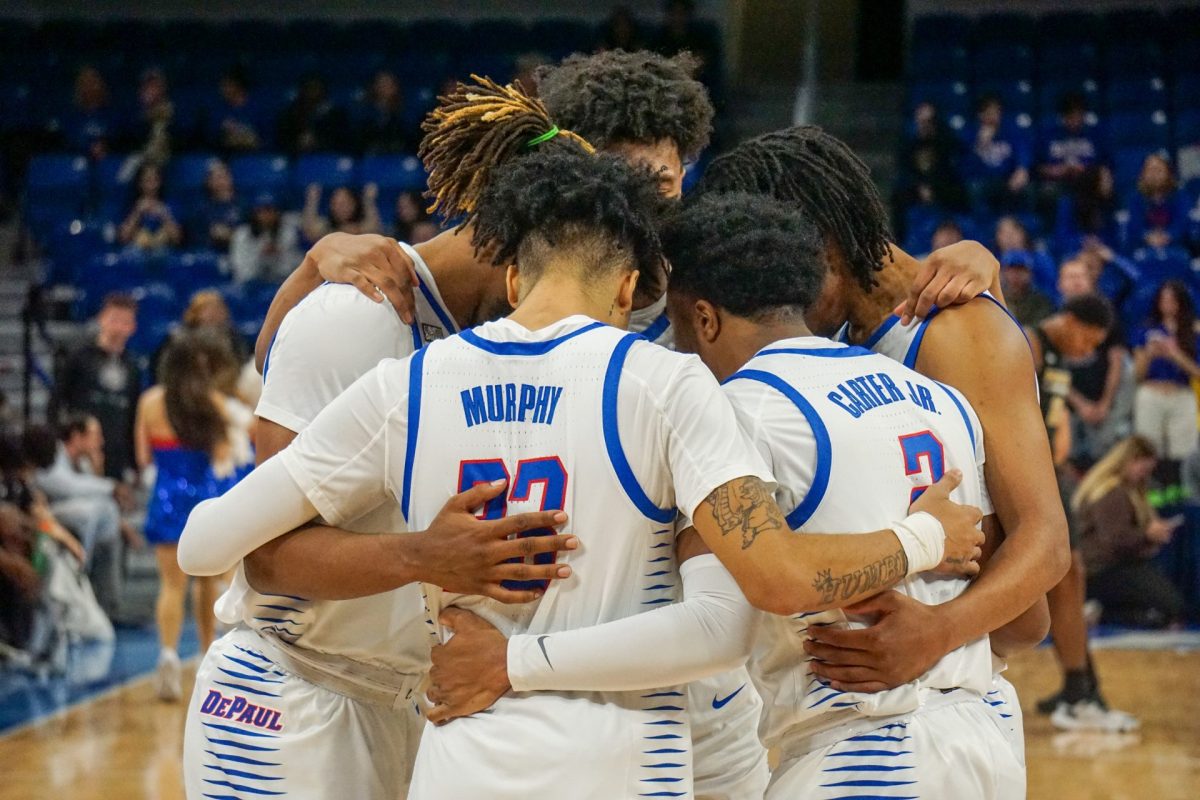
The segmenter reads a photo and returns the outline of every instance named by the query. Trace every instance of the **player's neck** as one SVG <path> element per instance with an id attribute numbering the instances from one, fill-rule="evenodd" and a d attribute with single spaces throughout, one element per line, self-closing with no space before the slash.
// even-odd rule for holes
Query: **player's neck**
<path id="1" fill-rule="evenodd" d="M 850 323 L 850 341 L 863 342 L 886 320 L 892 315 L 894 309 L 905 299 L 919 268 L 919 262 L 906 254 L 896 253 L 895 261 L 887 262 L 882 271 L 875 273 L 878 284 L 869 292 L 862 289 L 857 283 L 853 283 L 847 305 L 847 318 Z"/>
<path id="2" fill-rule="evenodd" d="M 628 308 L 623 312 L 612 303 L 611 297 L 607 300 L 600 299 L 604 293 L 588 291 L 572 278 L 548 273 L 540 278 L 522 299 L 508 318 L 530 330 L 538 330 L 568 317 L 580 315 L 622 328 L 628 326 Z"/>
<path id="3" fill-rule="evenodd" d="M 446 231 L 427 241 L 413 247 L 425 262 L 436 283 L 437 289 L 448 311 L 460 329 L 464 329 L 482 321 L 480 310 L 483 303 L 487 283 L 484 279 L 488 274 L 484 270 L 501 269 L 482 266 L 475 258 L 469 234 Z"/>
<path id="4" fill-rule="evenodd" d="M 734 316 L 723 316 L 721 336 L 725 343 L 722 349 L 728 356 L 728 364 L 713 365 L 719 380 L 724 380 L 743 366 L 760 351 L 775 343 L 787 339 L 813 336 L 800 314 L 783 315 L 766 322 L 756 321 Z"/>

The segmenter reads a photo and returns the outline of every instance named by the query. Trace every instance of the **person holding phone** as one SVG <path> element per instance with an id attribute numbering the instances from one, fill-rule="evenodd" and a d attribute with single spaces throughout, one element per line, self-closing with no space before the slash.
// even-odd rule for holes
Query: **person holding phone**
<path id="1" fill-rule="evenodd" d="M 1087 572 L 1087 594 L 1103 604 L 1103 621 L 1142 627 L 1164 627 L 1177 623 L 1182 617 L 1183 601 L 1179 591 L 1153 562 L 1153 558 L 1171 539 L 1184 520 L 1182 515 L 1166 519 L 1158 517 L 1147 498 L 1147 482 L 1158 463 L 1153 443 L 1137 434 L 1117 444 L 1084 477 L 1073 497 L 1071 505 L 1081 531 L 1081 549 Z"/>

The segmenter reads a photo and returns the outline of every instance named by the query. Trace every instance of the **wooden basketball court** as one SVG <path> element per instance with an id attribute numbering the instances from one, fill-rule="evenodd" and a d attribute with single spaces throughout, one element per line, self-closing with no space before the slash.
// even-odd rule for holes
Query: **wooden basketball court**
<path id="1" fill-rule="evenodd" d="M 1018 658 L 1009 673 L 1021 693 L 1025 714 L 1031 799 L 1038 800 L 1194 800 L 1200 796 L 1200 717 L 1195 704 L 1200 695 L 1200 652 L 1106 650 L 1095 655 L 1106 695 L 1113 705 L 1139 714 L 1143 722 L 1142 732 L 1132 735 L 1061 733 L 1031 710 L 1034 700 L 1058 688 L 1052 653 L 1044 648 Z M 180 755 L 185 704 L 164 705 L 154 698 L 149 679 L 143 679 L 0 739 L 0 800 L 182 800 Z"/>

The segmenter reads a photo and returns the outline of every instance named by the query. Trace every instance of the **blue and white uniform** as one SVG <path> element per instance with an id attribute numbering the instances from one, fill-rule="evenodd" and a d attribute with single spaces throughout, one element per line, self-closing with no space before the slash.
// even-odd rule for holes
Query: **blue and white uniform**
<path id="1" fill-rule="evenodd" d="M 424 721 L 415 704 L 420 683 L 428 669 L 432 635 L 419 585 L 353 600 L 325 601 L 258 593 L 249 587 L 240 567 L 231 588 L 217 603 L 218 618 L 237 627 L 213 645 L 200 665 L 186 723 L 184 769 L 188 797 L 254 797 L 278 792 L 292 798 L 348 797 L 391 800 L 404 796 Z M 389 304 L 372 302 L 352 286 L 323 284 L 287 314 L 271 347 L 264 368 L 264 385 L 257 415 L 299 433 L 349 386 L 384 359 L 406 356 L 433 340 L 457 333 L 426 264 L 411 246 L 401 244 L 415 265 L 421 284 L 416 296 L 416 321 L 406 327 Z M 382 502 L 337 523 L 348 530 L 369 533 L 401 532 L 408 529 L 396 502 Z"/>
<path id="2" fill-rule="evenodd" d="M 752 476 L 773 483 L 764 463 L 739 430 L 737 420 L 708 370 L 694 357 L 682 356 L 585 317 L 573 316 L 533 332 L 506 318 L 433 344 L 408 359 L 384 362 L 334 402 L 279 456 L 292 477 L 325 519 L 336 523 L 389 500 L 399 502 L 412 529 L 426 528 L 450 496 L 475 484 L 508 477 L 509 493 L 484 507 L 488 518 L 537 509 L 564 508 L 582 547 L 558 556 L 573 567 L 572 578 L 551 583 L 539 602 L 516 607 L 427 587 L 431 619 L 448 604 L 470 609 L 507 634 L 548 635 L 630 617 L 675 600 L 674 523 L 677 507 L 690 514 L 714 489 L 738 477 Z M 676 686 L 651 692 L 541 692 L 503 696 L 489 711 L 424 731 L 409 796 L 415 800 L 524 799 L 533 794 L 600 800 L 644 796 L 692 797 L 690 738 L 684 693 Z"/>
<path id="3" fill-rule="evenodd" d="M 628 329 L 632 332 L 638 333 L 651 342 L 670 349 L 674 349 L 674 334 L 666 310 L 666 293 L 659 300 L 649 306 L 631 312 Z"/>
<path id="4" fill-rule="evenodd" d="M 982 474 L 984 460 L 982 431 L 973 410 L 959 393 L 869 351 L 811 337 L 782 340 L 762 350 L 723 385 L 746 431 L 771 465 L 779 485 L 776 495 L 792 529 L 804 532 L 881 529 L 904 517 L 912 500 L 954 466 L 965 475 L 954 499 L 991 511 Z M 767 798 L 842 798 L 852 795 L 1023 798 L 1023 770 L 1008 746 L 995 716 L 982 701 L 992 684 L 992 661 L 986 636 L 952 652 L 915 682 L 876 694 L 842 693 L 813 674 L 803 646 L 810 625 L 858 626 L 862 623 L 839 610 L 790 616 L 766 615 L 751 667 L 766 706 L 759 732 L 766 746 L 780 749 L 781 761 L 772 778 Z M 926 604 L 942 604 L 966 590 L 967 580 L 920 575 L 903 581 L 896 589 Z"/>
<path id="5" fill-rule="evenodd" d="M 940 311 L 935 306 L 924 320 L 912 320 L 907 326 L 900 324 L 900 318 L 893 313 L 863 343 L 864 347 L 901 363 L 915 371 L 920 349 L 929 325 Z M 1008 668 L 1002 659 L 994 657 L 994 673 L 993 684 L 984 702 L 997 714 L 1009 737 L 1010 743 L 1023 766 L 1025 762 L 1025 749 L 1022 713 L 1018 694 L 1015 688 L 1001 673 Z M 1020 325 L 1004 305 L 988 292 L 984 292 L 980 298 L 994 303 L 1010 317 L 1015 325 L 1024 332 Z M 849 344 L 849 323 L 837 333 L 837 340 Z"/>

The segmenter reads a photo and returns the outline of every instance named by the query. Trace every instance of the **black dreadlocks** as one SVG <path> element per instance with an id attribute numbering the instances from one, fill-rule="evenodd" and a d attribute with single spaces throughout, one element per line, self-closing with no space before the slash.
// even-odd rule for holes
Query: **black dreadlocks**
<path id="1" fill-rule="evenodd" d="M 889 243 L 891 236 L 884 208 L 867 166 L 844 143 L 815 126 L 800 126 L 765 134 L 744 142 L 711 162 L 693 194 L 742 191 L 765 195 L 797 207 L 815 222 L 824 235 L 833 239 L 841 249 L 853 274 L 865 291 L 870 291 L 877 283 L 875 273 L 883 269 L 884 259 L 890 256 Z"/>

